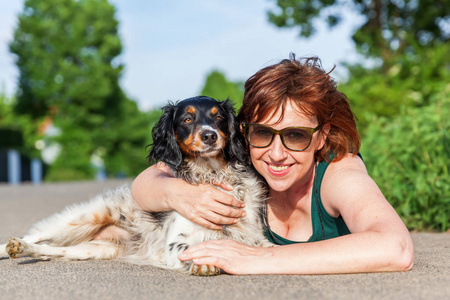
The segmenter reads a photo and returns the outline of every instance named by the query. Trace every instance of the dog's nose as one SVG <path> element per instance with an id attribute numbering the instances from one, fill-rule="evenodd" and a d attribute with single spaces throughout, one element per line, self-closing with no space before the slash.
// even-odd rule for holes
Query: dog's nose
<path id="1" fill-rule="evenodd" d="M 217 133 L 213 131 L 209 130 L 207 130 L 202 133 L 201 134 L 201 139 L 206 145 L 210 145 L 214 144 L 217 140 Z"/>

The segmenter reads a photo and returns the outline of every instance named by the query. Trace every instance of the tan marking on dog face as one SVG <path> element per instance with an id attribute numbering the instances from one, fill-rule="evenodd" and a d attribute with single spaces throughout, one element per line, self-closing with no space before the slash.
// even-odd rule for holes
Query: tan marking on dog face
<path id="1" fill-rule="evenodd" d="M 196 111 L 195 108 L 196 107 L 190 106 L 187 108 L 187 112 L 191 114 L 195 114 Z"/>
<path id="2" fill-rule="evenodd" d="M 194 140 L 192 147 L 196 151 L 198 151 L 202 149 L 204 145 L 204 144 L 201 138 L 201 132 L 197 132 L 196 137 Z"/>
<path id="3" fill-rule="evenodd" d="M 213 107 L 211 110 L 212 115 L 216 115 L 218 112 L 218 108 L 217 107 Z"/>
<path id="4" fill-rule="evenodd" d="M 182 141 L 177 137 L 176 137 L 178 141 L 179 146 L 182 152 L 189 155 L 194 152 L 195 152 L 194 147 L 194 138 L 191 134 L 186 140 Z"/>

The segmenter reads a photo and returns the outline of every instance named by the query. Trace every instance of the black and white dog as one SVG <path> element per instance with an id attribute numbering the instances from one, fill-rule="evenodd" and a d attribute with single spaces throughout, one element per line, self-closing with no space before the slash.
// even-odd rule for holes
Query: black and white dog
<path id="1" fill-rule="evenodd" d="M 231 239 L 253 246 L 272 246 L 263 235 L 261 217 L 261 208 L 266 195 L 266 188 L 255 172 L 248 164 L 248 156 L 245 150 L 245 141 L 239 130 L 232 105 L 227 101 L 220 102 L 208 97 L 198 96 L 165 106 L 163 115 L 153 129 L 153 142 L 149 156 L 149 161 L 162 161 L 172 169 L 174 175 L 192 184 L 201 184 L 215 182 L 226 182 L 232 186 L 234 190 L 228 193 L 245 202 L 246 216 L 233 225 L 224 226 L 222 230 L 211 230 L 191 222 L 174 211 L 154 213 L 141 210 L 133 200 L 128 186 L 105 192 L 84 203 L 73 205 L 35 224 L 23 238 L 11 238 L 7 244 L 0 246 L 0 253 L 15 258 L 26 256 L 49 259 L 58 258 L 79 260 L 92 259 L 116 259 L 138 264 L 148 264 L 164 268 L 186 271 L 196 275 L 217 275 L 221 270 L 213 266 L 199 266 L 181 261 L 176 257 L 189 247 L 210 239 Z"/>

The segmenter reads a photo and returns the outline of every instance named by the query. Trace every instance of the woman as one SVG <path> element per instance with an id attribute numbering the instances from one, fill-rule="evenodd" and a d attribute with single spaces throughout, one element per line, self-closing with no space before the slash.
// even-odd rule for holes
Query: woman
<path id="1" fill-rule="evenodd" d="M 273 242 L 282 246 L 271 248 L 256 248 L 228 240 L 216 240 L 204 242 L 185 251 L 179 258 L 184 261 L 193 260 L 195 264 L 216 266 L 231 274 L 316 274 L 397 271 L 410 270 L 413 264 L 414 250 L 410 235 L 404 224 L 368 174 L 361 158 L 357 155 L 360 144 L 354 117 L 345 95 L 337 91 L 335 82 L 321 67 L 318 58 L 297 59 L 293 55 L 287 59 L 259 71 L 246 82 L 243 105 L 238 116 L 248 143 L 252 164 L 265 179 L 269 187 L 269 197 L 264 210 L 266 236 Z M 236 223 L 244 214 L 240 202 L 209 185 L 193 186 L 171 176 L 168 168 L 161 163 L 147 169 L 137 177 L 132 186 L 133 197 L 144 210 L 156 211 L 175 210 L 192 221 L 212 229 L 220 229 L 222 225 Z M 160 186 L 159 190 L 150 190 L 148 186 Z M 151 199 L 164 199 L 157 202 Z"/>

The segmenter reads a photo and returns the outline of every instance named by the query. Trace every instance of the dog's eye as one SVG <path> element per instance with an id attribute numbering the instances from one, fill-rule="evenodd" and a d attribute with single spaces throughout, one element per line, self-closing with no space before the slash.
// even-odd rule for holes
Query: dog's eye
<path id="1" fill-rule="evenodd" d="M 225 119 L 221 116 L 216 116 L 216 120 L 220 120 L 218 121 Z"/>
<path id="2" fill-rule="evenodd" d="M 183 122 L 187 124 L 191 123 L 192 121 L 192 119 L 190 118 L 186 118 L 186 120 L 185 118 Z"/>

